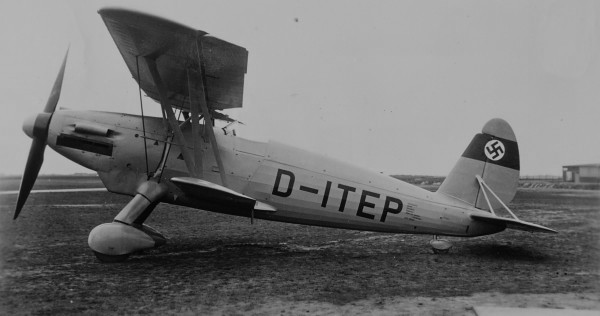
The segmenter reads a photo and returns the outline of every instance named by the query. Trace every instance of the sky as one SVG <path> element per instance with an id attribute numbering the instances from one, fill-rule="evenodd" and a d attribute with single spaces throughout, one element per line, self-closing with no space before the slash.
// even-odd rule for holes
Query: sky
<path id="1" fill-rule="evenodd" d="M 0 115 L 1 175 L 22 175 L 31 140 L 21 131 L 22 120 L 43 110 L 67 47 L 70 51 L 59 107 L 81 110 L 97 110 L 139 114 L 139 99 L 137 87 L 97 12 L 100 8 L 115 6 L 146 12 L 176 21 L 246 48 L 250 53 L 245 83 L 243 108 L 225 112 L 246 124 L 236 126 L 237 136 L 262 141 L 272 139 L 387 174 L 447 175 L 473 137 L 490 118 L 501 117 L 511 124 L 519 141 L 522 175 L 561 175 L 561 165 L 600 162 L 600 1 L 252 1 L 3 1 L 0 5 L 0 35 L 1 41 L 0 84 L 4 113 Z M 89 171 L 47 148 L 41 174 L 64 174 Z M 144 97 L 145 114 L 159 115 L 159 104 Z"/>

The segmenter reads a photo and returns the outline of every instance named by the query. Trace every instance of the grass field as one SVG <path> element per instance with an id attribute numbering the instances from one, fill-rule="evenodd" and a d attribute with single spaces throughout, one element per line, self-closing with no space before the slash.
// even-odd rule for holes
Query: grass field
<path id="1" fill-rule="evenodd" d="M 236 314 L 362 314 L 366 313 L 407 314 L 472 315 L 474 305 L 490 305 L 593 309 L 600 309 L 600 192 L 587 190 L 520 190 L 511 206 L 519 217 L 559 230 L 557 235 L 507 231 L 495 235 L 469 239 L 451 238 L 455 246 L 449 254 L 434 255 L 427 244 L 431 236 L 395 235 L 304 226 L 262 221 L 250 225 L 249 219 L 160 204 L 146 223 L 169 237 L 167 245 L 132 257 L 122 264 L 100 264 L 87 246 L 87 236 L 94 226 L 112 220 L 130 198 L 103 192 L 32 194 L 20 218 L 16 221 L 12 220 L 16 195 L 0 195 L 0 314 L 202 314 L 213 313 Z M 37 189 L 101 186 L 96 178 L 57 178 L 40 179 Z M 6 180 L 0 185 L 5 190 L 14 190 L 19 183 Z"/>

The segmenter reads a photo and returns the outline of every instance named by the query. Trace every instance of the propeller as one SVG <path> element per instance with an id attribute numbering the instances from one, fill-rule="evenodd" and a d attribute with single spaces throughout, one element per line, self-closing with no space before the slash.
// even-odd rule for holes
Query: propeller
<path id="1" fill-rule="evenodd" d="M 51 119 L 59 100 L 61 92 L 62 85 L 68 53 L 68 48 L 61 67 L 58 74 L 48 100 L 42 113 L 36 115 L 25 120 L 23 127 L 24 132 L 32 138 L 32 142 L 26 164 L 23 176 L 21 181 L 17 203 L 13 219 L 17 219 L 22 209 L 24 204 L 27 199 L 36 180 L 44 159 L 44 153 L 47 142 L 48 132 Z"/>

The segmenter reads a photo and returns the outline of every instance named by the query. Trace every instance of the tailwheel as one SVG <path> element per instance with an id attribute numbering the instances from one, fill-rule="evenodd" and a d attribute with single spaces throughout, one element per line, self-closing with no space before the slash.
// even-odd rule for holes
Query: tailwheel
<path id="1" fill-rule="evenodd" d="M 103 263 L 118 263 L 127 260 L 130 255 L 131 254 L 115 255 L 108 255 L 95 251 L 93 251 L 98 260 L 102 262 Z"/>
<path id="2" fill-rule="evenodd" d="M 439 254 L 448 253 L 450 249 L 451 247 L 452 249 L 452 244 L 449 240 L 445 239 L 439 239 L 437 235 L 434 235 L 434 238 L 429 242 L 432 249 L 435 254 Z"/>

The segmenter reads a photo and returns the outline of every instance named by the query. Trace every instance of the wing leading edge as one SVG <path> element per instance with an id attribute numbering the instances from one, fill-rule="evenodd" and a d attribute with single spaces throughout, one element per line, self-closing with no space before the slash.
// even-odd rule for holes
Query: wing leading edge
<path id="1" fill-rule="evenodd" d="M 150 71 L 137 57 L 145 57 L 154 59 L 167 88 L 169 102 L 174 107 L 186 110 L 190 109 L 187 75 L 187 70 L 191 69 L 202 72 L 208 107 L 211 111 L 242 107 L 244 79 L 247 68 L 248 51 L 244 48 L 211 36 L 204 32 L 152 15 L 123 9 L 107 8 L 99 11 L 101 16 L 133 77 L 148 96 L 159 102 L 160 96 L 153 82 Z"/>

